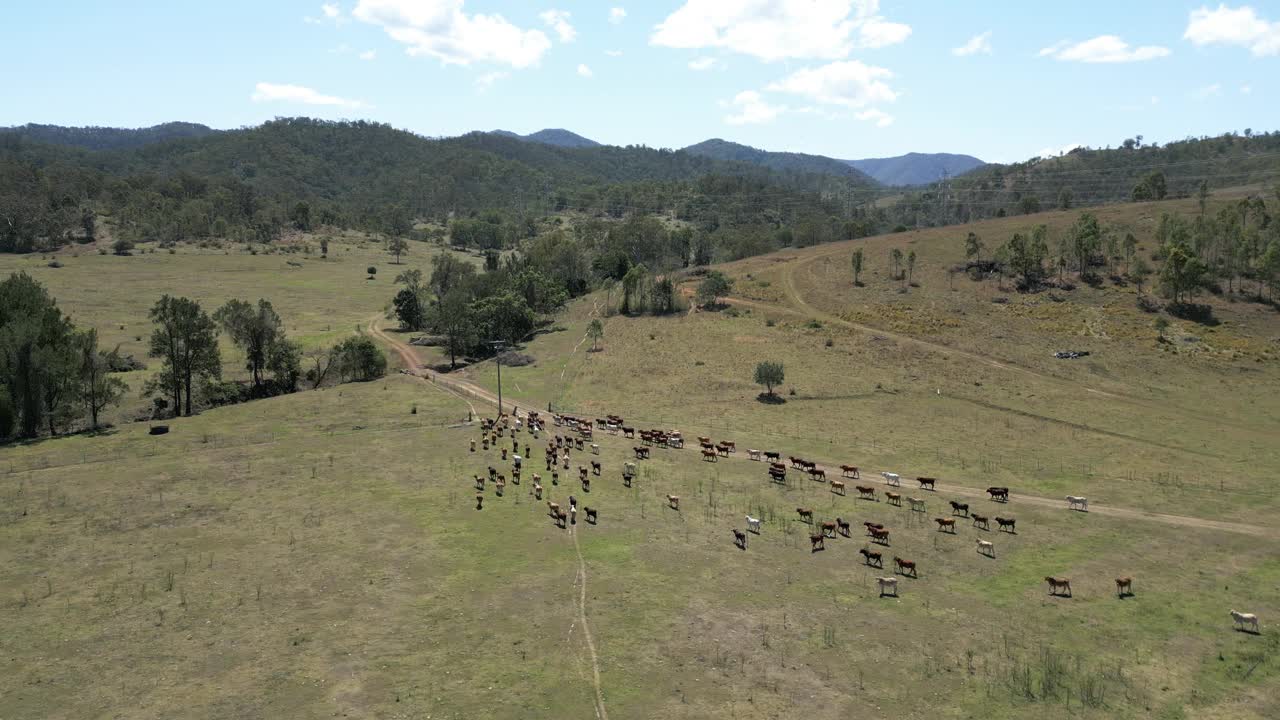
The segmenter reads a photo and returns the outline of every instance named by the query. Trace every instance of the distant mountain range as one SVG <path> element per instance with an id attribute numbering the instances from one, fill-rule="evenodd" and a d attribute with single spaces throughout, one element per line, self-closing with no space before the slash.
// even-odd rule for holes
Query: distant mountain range
<path id="1" fill-rule="evenodd" d="M 713 139 L 683 148 L 684 152 L 707 157 L 717 160 L 743 162 L 764 166 L 774 170 L 824 174 L 858 179 L 869 183 L 874 181 L 866 173 L 846 162 L 823 156 L 785 152 L 771 152 L 719 139 Z"/>
<path id="2" fill-rule="evenodd" d="M 969 155 L 942 153 L 925 154 L 912 152 L 898 157 L 876 158 L 844 161 L 885 185 L 900 186 L 926 185 L 940 180 L 944 173 L 951 178 L 986 165 L 979 159 Z"/>
<path id="3" fill-rule="evenodd" d="M 897 157 L 854 160 L 842 160 L 820 155 L 786 152 L 772 152 L 716 138 L 683 148 L 687 153 L 716 160 L 751 164 L 782 172 L 830 175 L 862 183 L 895 186 L 927 185 L 940 179 L 944 172 L 952 178 L 986 165 L 980 159 L 967 155 L 910 153 Z M 174 139 L 201 138 L 223 132 L 201 124 L 184 122 L 170 122 L 146 128 L 69 127 L 34 124 L 0 130 L 15 131 L 32 141 L 85 148 L 91 150 L 125 150 Z M 600 143 L 562 128 L 548 128 L 524 136 L 505 130 L 494 130 L 487 134 L 562 148 L 578 149 L 605 147 Z"/>
<path id="4" fill-rule="evenodd" d="M 495 130 L 490 133 L 493 134 L 545 144 L 560 147 L 573 148 L 598 147 L 602 144 L 567 130 L 555 128 L 556 129 L 544 129 L 528 135 L 522 135 L 506 130 Z"/>

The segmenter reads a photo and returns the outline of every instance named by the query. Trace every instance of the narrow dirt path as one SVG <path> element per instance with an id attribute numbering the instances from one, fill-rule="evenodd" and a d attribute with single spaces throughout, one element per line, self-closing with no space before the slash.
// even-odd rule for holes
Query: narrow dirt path
<path id="1" fill-rule="evenodd" d="M 579 565 L 577 579 L 577 583 L 579 587 L 579 598 L 576 604 L 578 613 L 578 622 L 582 625 L 583 634 L 590 657 L 595 695 L 595 703 L 597 718 L 604 720 L 608 719 L 603 697 L 597 653 L 586 616 L 587 571 L 584 559 L 582 555 L 575 526 L 571 531 Z"/>
<path id="2" fill-rule="evenodd" d="M 1280 528 L 1271 528 L 1248 524 L 1150 512 L 1128 508 L 1097 504 L 1090 504 L 1090 514 L 1155 522 L 1176 526 L 1236 533 L 1271 539 L 1280 539 Z M 497 398 L 486 390 L 468 381 L 436 375 L 433 384 L 438 387 L 452 389 L 460 395 L 468 394 L 496 407 Z M 418 368 L 416 359 L 408 346 L 389 336 L 377 328 L 378 317 L 370 322 L 370 332 L 392 346 L 409 367 Z M 1064 508 L 1065 500 L 1040 496 L 1014 493 L 1015 502 L 1050 508 Z M 984 489 L 947 484 L 941 487 L 941 491 L 963 497 L 980 498 L 988 497 Z M 757 306 L 766 310 L 779 310 L 775 306 L 751 301 L 734 301 L 738 304 Z M 828 468 L 838 467 L 838 463 L 822 460 L 819 465 Z M 747 462 L 752 462 L 743 455 L 736 453 L 731 458 Z"/>

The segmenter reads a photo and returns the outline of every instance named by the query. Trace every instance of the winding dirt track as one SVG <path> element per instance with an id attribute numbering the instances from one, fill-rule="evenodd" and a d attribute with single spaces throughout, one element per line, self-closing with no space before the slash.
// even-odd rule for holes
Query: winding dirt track
<path id="1" fill-rule="evenodd" d="M 1247 524 L 1152 512 L 1114 506 L 1091 504 L 1090 514 L 1160 523 L 1174 526 L 1235 533 L 1270 539 L 1280 539 L 1280 529 Z M 465 399 L 469 395 L 495 406 L 498 399 L 490 392 L 468 381 L 435 374 L 433 378 L 424 377 L 416 357 L 409 346 L 389 336 L 378 327 L 379 318 L 375 317 L 369 324 L 369 332 L 388 344 L 395 350 L 410 373 L 431 382 L 435 386 Z M 1015 493 L 1013 497 L 1020 503 L 1049 508 L 1065 508 L 1065 500 L 1061 499 Z M 959 486 L 948 483 L 942 487 L 949 494 L 973 498 L 987 498 L 985 489 Z M 736 301 L 741 304 L 751 305 L 770 310 L 780 309 L 770 305 L 748 301 Z M 833 468 L 839 464 L 823 460 L 822 466 Z M 734 453 L 733 458 L 750 463 L 743 455 Z M 783 312 L 799 312 L 783 308 Z M 881 332 L 873 328 L 871 332 Z"/>

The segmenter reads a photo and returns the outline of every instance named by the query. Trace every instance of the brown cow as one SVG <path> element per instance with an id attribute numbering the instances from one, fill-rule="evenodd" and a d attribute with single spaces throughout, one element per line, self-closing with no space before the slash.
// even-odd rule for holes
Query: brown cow
<path id="1" fill-rule="evenodd" d="M 669 507 L 672 509 L 679 511 L 680 497 L 678 496 L 668 494 L 666 497 Z"/>
<path id="2" fill-rule="evenodd" d="M 987 488 L 987 491 L 993 501 L 1000 502 L 1008 502 L 1009 491 L 1009 487 L 993 487 L 995 486 Z"/>
<path id="3" fill-rule="evenodd" d="M 855 488 L 859 493 L 860 499 L 867 499 L 875 501 L 876 499 L 876 491 L 874 487 L 862 486 L 855 486 Z"/>
<path id="4" fill-rule="evenodd" d="M 918 577 L 916 564 L 915 561 L 903 559 L 895 556 L 894 559 L 897 572 L 905 576 Z"/>
<path id="5" fill-rule="evenodd" d="M 935 521 L 938 525 L 938 531 L 945 531 L 954 534 L 955 532 L 955 522 L 954 518 L 935 518 Z"/>
<path id="6" fill-rule="evenodd" d="M 587 523 L 594 525 L 596 525 L 598 521 L 598 509 L 588 507 L 584 506 L 584 511 Z"/>
<path id="7" fill-rule="evenodd" d="M 897 493 L 890 492 L 886 492 L 885 495 L 889 503 L 897 506 L 901 506 L 901 494 Z"/>
<path id="8" fill-rule="evenodd" d="M 1050 595 L 1058 595 L 1061 590 L 1067 597 L 1071 597 L 1072 593 L 1069 578 L 1060 578 L 1052 576 L 1047 576 L 1043 579 L 1050 585 Z"/>
<path id="9" fill-rule="evenodd" d="M 728 457 L 730 452 L 730 449 L 728 445 L 723 442 L 715 447 L 716 452 L 721 456 Z"/>
<path id="10" fill-rule="evenodd" d="M 889 544 L 889 530 L 882 528 L 870 528 L 869 532 L 872 541 L 878 544 L 887 545 Z"/>
<path id="11" fill-rule="evenodd" d="M 968 503 L 962 503 L 952 500 L 950 503 L 953 515 L 961 514 L 967 518 L 969 515 L 969 507 Z"/>
<path id="12" fill-rule="evenodd" d="M 775 462 L 779 461 L 781 457 L 780 453 L 772 451 L 766 451 L 762 454 L 766 460 L 771 462 Z"/>
<path id="13" fill-rule="evenodd" d="M 637 459 L 645 459 L 649 458 L 650 454 L 649 448 L 641 446 L 634 446 L 633 450 Z"/>
<path id="14" fill-rule="evenodd" d="M 812 524 L 813 520 L 813 510 L 809 508 L 801 508 L 797 507 L 796 511 L 802 521 L 808 523 Z"/>
<path id="15" fill-rule="evenodd" d="M 989 517 L 975 513 L 971 515 L 973 526 L 989 531 Z"/>
<path id="16" fill-rule="evenodd" d="M 934 490 L 936 489 L 936 479 L 927 477 L 917 477 L 917 480 L 921 489 Z"/>
<path id="17" fill-rule="evenodd" d="M 834 522 L 826 521 L 821 523 L 821 532 L 826 537 L 834 538 L 836 533 L 836 523 Z"/>
<path id="18" fill-rule="evenodd" d="M 702 459 L 705 461 L 718 462 L 718 456 L 715 450 L 711 449 L 704 449 L 701 451 Z"/>
<path id="19" fill-rule="evenodd" d="M 840 534 L 846 537 L 850 537 L 851 535 L 850 523 L 841 518 L 837 517 L 835 521 Z"/>
<path id="20" fill-rule="evenodd" d="M 858 551 L 859 553 L 864 556 L 865 565 L 883 568 L 882 552 L 872 551 L 867 548 L 863 548 Z"/>
<path id="21" fill-rule="evenodd" d="M 831 492 L 841 495 L 845 495 L 845 484 L 843 481 L 831 480 L 830 483 Z"/>
<path id="22" fill-rule="evenodd" d="M 727 448 L 728 452 L 732 453 L 736 453 L 736 441 L 722 441 L 721 445 Z"/>
<path id="23" fill-rule="evenodd" d="M 734 538 L 734 543 L 742 550 L 746 550 L 747 540 L 747 536 L 745 532 L 735 529 L 733 530 Z"/>
<path id="24" fill-rule="evenodd" d="M 809 473 L 812 480 L 817 481 L 826 481 L 826 474 L 824 469 L 816 468 L 809 468 Z"/>
<path id="25" fill-rule="evenodd" d="M 811 552 L 816 552 L 825 549 L 824 536 L 820 533 L 810 535 L 811 547 Z"/>
<path id="26" fill-rule="evenodd" d="M 839 465 L 842 472 L 842 476 L 854 479 L 860 479 L 859 468 L 856 466 L 848 465 Z"/>
<path id="27" fill-rule="evenodd" d="M 1126 576 L 1116 578 L 1115 580 L 1118 596 L 1122 598 L 1132 596 L 1133 594 L 1132 588 L 1133 578 Z"/>
<path id="28" fill-rule="evenodd" d="M 593 474 L 600 477 L 602 470 L 602 466 L 601 462 L 597 461 L 592 461 L 591 464 Z"/>
<path id="29" fill-rule="evenodd" d="M 1016 534 L 1016 518 L 1006 518 L 997 516 L 995 519 L 998 524 L 998 529 L 1001 531 L 1006 531 L 1010 533 Z"/>

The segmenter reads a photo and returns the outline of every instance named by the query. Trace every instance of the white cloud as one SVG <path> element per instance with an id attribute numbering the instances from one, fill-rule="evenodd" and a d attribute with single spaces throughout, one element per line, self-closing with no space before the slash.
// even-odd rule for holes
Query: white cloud
<path id="1" fill-rule="evenodd" d="M 552 9 L 542 12 L 539 16 L 546 25 L 554 30 L 559 40 L 563 43 L 568 43 L 573 41 L 577 35 L 575 28 L 569 23 L 570 13 L 567 11 Z"/>
<path id="2" fill-rule="evenodd" d="M 1131 47 L 1117 35 L 1103 35 L 1073 45 L 1070 41 L 1063 41 L 1042 49 L 1037 55 L 1041 57 L 1052 57 L 1061 61 L 1072 61 L 1090 63 L 1116 63 L 1145 61 L 1167 56 L 1171 53 L 1168 48 L 1157 46 Z"/>
<path id="3" fill-rule="evenodd" d="M 255 91 L 250 98 L 255 102 L 285 102 L 325 106 L 336 106 L 354 109 L 367 108 L 371 106 L 359 100 L 352 100 L 334 96 L 324 95 L 311 88 L 289 84 L 276 84 L 261 82 L 256 84 Z"/>
<path id="4" fill-rule="evenodd" d="M 742 91 L 729 104 L 721 103 L 736 109 L 736 114 L 725 116 L 724 121 L 729 124 L 734 125 L 759 124 L 771 122 L 788 109 L 783 105 L 770 105 L 757 91 Z"/>
<path id="5" fill-rule="evenodd" d="M 1215 83 L 1199 88 L 1192 94 L 1197 100 L 1206 100 L 1220 95 L 1222 90 L 1221 84 L 1217 83 Z"/>
<path id="6" fill-rule="evenodd" d="M 898 94 L 885 82 L 894 75 L 887 69 L 863 64 L 856 60 L 836 62 L 814 68 L 803 68 L 782 79 L 767 86 L 767 90 L 804 96 L 822 104 L 839 105 L 851 108 L 864 108 L 884 102 L 893 102 Z"/>
<path id="7" fill-rule="evenodd" d="M 855 116 L 858 120 L 869 121 L 874 121 L 877 127 L 888 127 L 894 122 L 894 118 L 886 112 L 874 108 L 857 113 Z"/>
<path id="8" fill-rule="evenodd" d="M 1243 85 L 1239 88 L 1239 92 L 1244 95 L 1248 95 L 1252 93 L 1252 86 L 1245 84 L 1247 85 Z"/>
<path id="9" fill-rule="evenodd" d="M 541 30 L 524 30 L 512 24 L 500 15 L 466 14 L 463 10 L 464 0 L 360 0 L 351 15 L 362 21 L 379 26 L 394 40 L 407 46 L 406 52 L 412 56 L 426 55 L 437 58 L 446 64 L 468 65 L 474 62 L 489 62 L 522 68 L 537 64 L 552 43 Z"/>
<path id="10" fill-rule="evenodd" d="M 621 7 L 612 7 L 609 12 L 609 22 L 616 25 L 621 23 L 626 18 L 627 14 L 626 10 Z"/>
<path id="11" fill-rule="evenodd" d="M 305 23 L 318 25 L 327 23 L 331 23 L 335 25 L 343 25 L 349 22 L 349 18 L 343 16 L 340 7 L 334 3 L 325 3 L 320 6 L 321 12 L 321 17 L 317 17 L 305 16 L 303 19 Z"/>
<path id="12" fill-rule="evenodd" d="M 693 70 L 698 71 L 704 71 L 709 70 L 718 66 L 718 59 L 711 57 L 699 57 L 689 62 L 688 67 Z"/>
<path id="13" fill-rule="evenodd" d="M 612 57 L 620 57 L 623 55 L 623 51 L 619 50 L 606 50 L 605 55 Z"/>
<path id="14" fill-rule="evenodd" d="M 1068 153 L 1076 149 L 1084 146 L 1079 143 L 1071 143 L 1060 147 L 1055 147 L 1043 148 L 1035 153 L 1036 157 L 1046 158 L 1057 157 Z"/>
<path id="15" fill-rule="evenodd" d="M 373 61 L 376 57 L 376 50 L 366 50 L 368 51 L 361 52 L 358 56 L 360 60 L 367 61 Z"/>
<path id="16" fill-rule="evenodd" d="M 1215 11 L 1205 7 L 1192 11 L 1183 37 L 1198 46 L 1217 44 L 1230 45 L 1248 48 L 1253 55 L 1258 57 L 1280 54 L 1280 22 L 1274 22 L 1263 19 L 1251 6 L 1243 6 L 1235 10 L 1221 3 Z"/>
<path id="17" fill-rule="evenodd" d="M 911 34 L 911 28 L 903 24 L 890 22 L 878 14 L 880 0 L 744 0 L 734 3 L 717 0 L 686 0 L 684 4 L 657 26 L 650 39 L 652 45 L 686 49 L 723 48 L 769 61 L 810 58 L 837 59 L 845 57 L 856 47 L 875 48 L 902 42 Z"/>
<path id="18" fill-rule="evenodd" d="M 502 70 L 483 74 L 476 78 L 476 83 L 477 89 L 481 92 L 487 91 L 494 83 L 508 76 L 510 74 Z"/>
<path id="19" fill-rule="evenodd" d="M 963 45 L 952 50 L 953 55 L 962 57 L 977 54 L 992 54 L 992 48 L 990 40 L 993 31 L 987 31 L 972 37 Z"/>
<path id="20" fill-rule="evenodd" d="M 579 64 L 576 71 L 578 75 L 585 78 L 589 78 L 593 77 L 593 72 L 587 65 L 583 64 Z"/>

